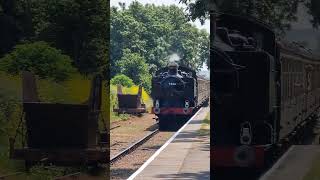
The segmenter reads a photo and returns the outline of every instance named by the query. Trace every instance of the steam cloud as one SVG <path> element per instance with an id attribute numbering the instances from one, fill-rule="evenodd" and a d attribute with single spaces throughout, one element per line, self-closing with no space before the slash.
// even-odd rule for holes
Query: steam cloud
<path id="1" fill-rule="evenodd" d="M 174 53 L 168 56 L 168 60 L 169 64 L 171 62 L 179 62 L 181 58 L 180 57 L 177 53 Z"/>

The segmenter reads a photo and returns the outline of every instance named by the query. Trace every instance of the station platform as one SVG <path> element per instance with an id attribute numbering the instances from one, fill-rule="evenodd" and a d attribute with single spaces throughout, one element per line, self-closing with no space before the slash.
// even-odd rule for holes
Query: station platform
<path id="1" fill-rule="evenodd" d="M 320 146 L 318 145 L 295 145 L 290 147 L 286 153 L 274 164 L 272 168 L 263 175 L 259 180 L 303 180 L 309 171 L 313 166 L 314 160 L 319 159 L 320 151 Z"/>
<path id="2" fill-rule="evenodd" d="M 165 179 L 188 179 L 192 180 L 201 179 L 210 179 L 210 135 L 200 133 L 201 126 L 203 121 L 210 110 L 207 106 L 206 108 L 202 108 L 174 135 L 151 157 L 128 179 L 142 180 Z"/>

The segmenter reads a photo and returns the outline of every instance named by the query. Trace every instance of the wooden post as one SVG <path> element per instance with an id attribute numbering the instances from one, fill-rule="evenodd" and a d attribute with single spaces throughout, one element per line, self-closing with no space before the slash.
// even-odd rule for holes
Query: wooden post
<path id="1" fill-rule="evenodd" d="M 36 81 L 35 77 L 31 72 L 23 71 L 22 74 L 22 96 L 23 102 L 38 102 L 40 101 L 38 97 L 38 95 Z"/>
<path id="2" fill-rule="evenodd" d="M 122 90 L 122 86 L 120 85 L 118 85 L 117 88 L 117 94 L 123 94 Z"/>
<path id="3" fill-rule="evenodd" d="M 88 121 L 88 129 L 87 134 L 88 132 L 87 146 L 88 148 L 95 147 L 97 144 L 97 134 L 95 133 L 99 132 L 98 122 L 100 114 L 101 109 L 101 105 L 102 101 L 101 102 L 102 94 L 102 79 L 100 75 L 97 75 L 93 78 L 90 92 L 90 96 L 88 104 L 89 108 Z"/>

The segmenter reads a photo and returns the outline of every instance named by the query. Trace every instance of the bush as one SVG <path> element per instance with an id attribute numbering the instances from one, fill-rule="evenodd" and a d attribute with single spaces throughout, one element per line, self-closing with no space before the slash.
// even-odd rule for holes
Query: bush
<path id="1" fill-rule="evenodd" d="M 75 71 L 71 63 L 72 62 L 69 56 L 62 54 L 61 51 L 50 46 L 44 42 L 35 42 L 33 43 L 29 43 L 16 46 L 12 52 L 0 59 L 0 69 L 10 74 L 18 74 L 22 71 L 28 71 L 32 72 L 37 75 L 41 78 L 45 78 L 52 79 L 56 81 L 61 81 L 65 80 L 69 78 L 71 73 Z"/>
<path id="2" fill-rule="evenodd" d="M 127 76 L 123 74 L 119 74 L 117 75 L 110 80 L 112 81 L 110 81 L 112 85 L 121 85 L 126 87 L 130 87 L 134 85 L 133 80 Z"/>
<path id="3" fill-rule="evenodd" d="M 144 57 L 143 58 L 140 54 L 131 52 L 132 51 L 128 49 L 124 49 L 122 58 L 118 61 L 116 63 L 116 68 L 119 69 L 120 73 L 125 75 L 131 78 L 136 85 L 142 85 L 148 92 L 150 91 L 151 83 L 151 75 L 149 72 L 149 67 Z"/>

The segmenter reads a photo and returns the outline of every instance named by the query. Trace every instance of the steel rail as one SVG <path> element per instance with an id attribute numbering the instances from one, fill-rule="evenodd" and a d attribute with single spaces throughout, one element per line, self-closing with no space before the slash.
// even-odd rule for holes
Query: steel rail
<path id="1" fill-rule="evenodd" d="M 116 155 L 110 159 L 110 164 L 112 164 L 126 155 L 130 153 L 143 144 L 151 138 L 160 131 L 158 130 L 160 129 L 157 129 L 153 131 L 148 134 L 136 142 L 131 145 L 127 148 Z"/>

